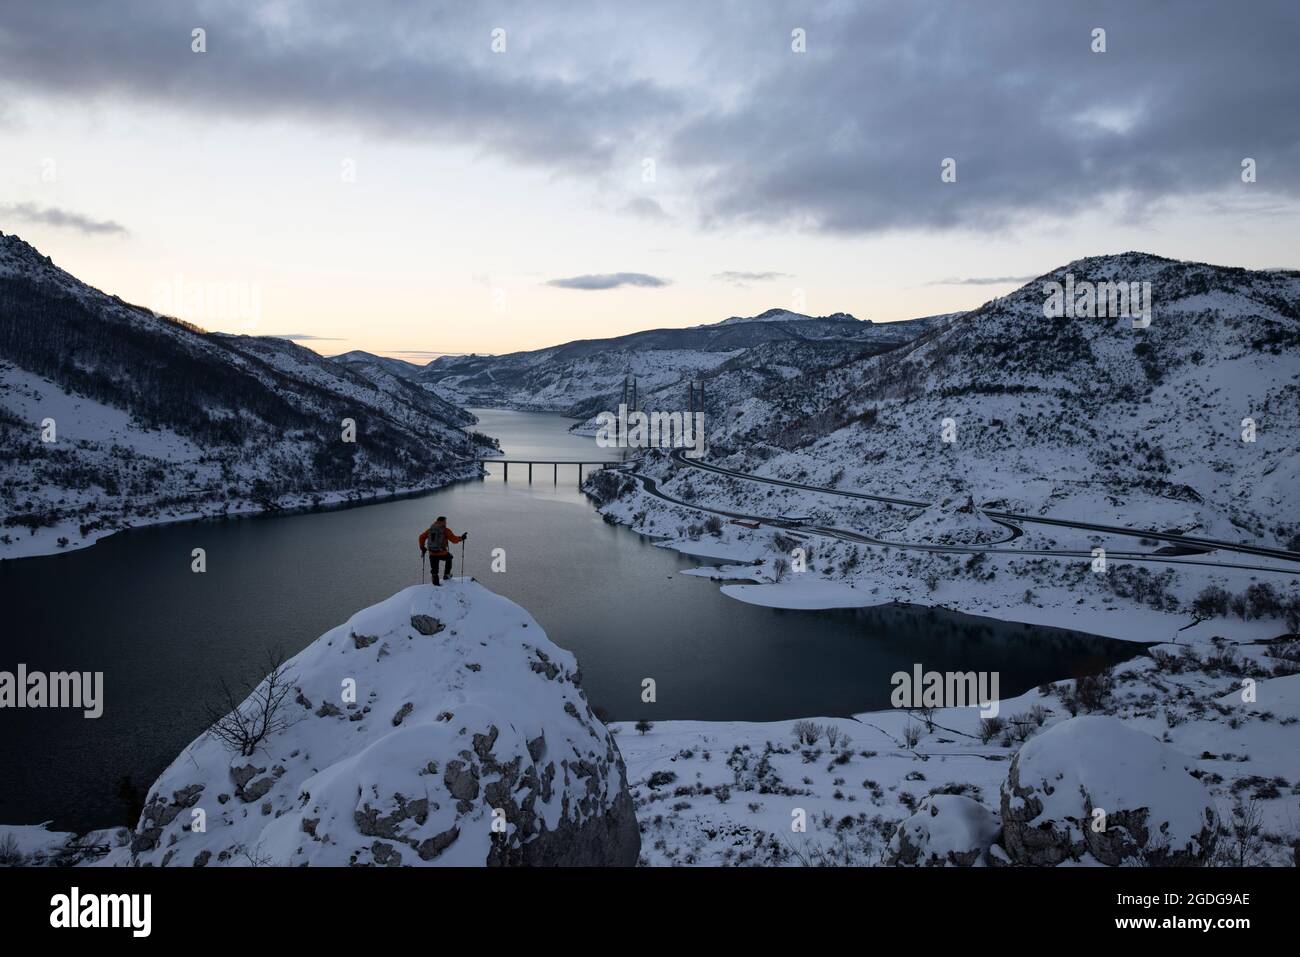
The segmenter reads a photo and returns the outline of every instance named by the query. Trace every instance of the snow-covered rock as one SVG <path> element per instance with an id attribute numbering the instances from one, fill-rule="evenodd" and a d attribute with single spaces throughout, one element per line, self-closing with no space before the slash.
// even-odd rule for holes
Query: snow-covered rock
<path id="1" fill-rule="evenodd" d="M 1004 539 L 1009 531 L 988 518 L 981 509 L 976 506 L 971 496 L 967 494 L 959 496 L 948 496 L 925 509 L 907 524 L 906 541 L 927 544 L 986 544 Z"/>
<path id="2" fill-rule="evenodd" d="M 980 862 L 998 835 L 999 825 L 995 815 L 978 802 L 968 797 L 952 794 L 933 794 L 924 799 L 916 812 L 898 825 L 889 847 L 889 864 L 897 866 L 973 866 Z"/>
<path id="3" fill-rule="evenodd" d="M 1001 794 L 1002 841 L 1011 860 L 1018 864 L 1053 865 L 1088 855 L 1109 866 L 1133 861 L 1156 866 L 1204 864 L 1213 849 L 1218 822 L 1213 799 L 1203 784 L 1187 772 L 1188 759 L 1166 744 L 1109 716 L 1081 716 L 1060 723 L 1026 743 L 1011 763 Z"/>
<path id="4" fill-rule="evenodd" d="M 744 323 L 765 322 L 787 322 L 810 321 L 833 322 L 856 322 L 860 321 L 850 314 L 841 312 L 821 317 L 814 317 L 782 308 L 773 308 L 753 316 L 734 316 L 721 321 L 718 325 L 728 325 Z"/>
<path id="5" fill-rule="evenodd" d="M 286 664 L 284 674 L 290 688 L 279 715 L 289 718 L 248 756 L 233 752 L 210 732 L 195 740 L 154 783 L 131 845 L 131 863 L 186 866 L 227 864 L 328 865 L 634 865 L 641 843 L 622 758 L 613 738 L 587 705 L 574 655 L 555 646 L 525 610 L 474 582 L 450 581 L 441 586 L 412 586 L 361 612 L 315 641 Z M 257 691 L 240 708 L 254 708 Z"/>

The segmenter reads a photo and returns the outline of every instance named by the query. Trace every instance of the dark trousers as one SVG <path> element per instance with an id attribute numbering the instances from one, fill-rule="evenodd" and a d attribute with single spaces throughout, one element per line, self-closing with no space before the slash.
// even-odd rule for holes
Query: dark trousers
<path id="1" fill-rule="evenodd" d="M 449 579 L 451 577 L 452 561 L 452 557 L 450 553 L 445 553 L 440 555 L 430 552 L 429 555 L 431 570 L 432 581 L 435 583 L 439 582 L 439 563 L 443 563 L 443 569 L 442 576 Z"/>

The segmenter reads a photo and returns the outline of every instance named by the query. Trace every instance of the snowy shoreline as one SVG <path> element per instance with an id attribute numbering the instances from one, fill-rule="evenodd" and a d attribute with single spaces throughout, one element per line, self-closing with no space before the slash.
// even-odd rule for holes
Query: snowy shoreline
<path id="1" fill-rule="evenodd" d="M 146 528 L 185 523 L 198 523 L 228 519 L 267 518 L 334 511 L 421 496 L 444 489 L 461 482 L 475 481 L 482 475 L 465 475 L 434 484 L 404 487 L 395 491 L 385 490 L 371 493 L 341 492 L 310 494 L 303 493 L 287 496 L 268 506 L 246 502 L 231 508 L 224 503 L 180 513 L 143 517 L 117 528 L 100 529 L 82 538 L 79 533 L 80 522 L 63 523 L 39 529 L 22 540 L 7 544 L 0 542 L 0 562 L 63 554 L 91 547 L 100 541 L 117 534 Z M 69 539 L 65 545 L 58 544 L 60 536 Z"/>

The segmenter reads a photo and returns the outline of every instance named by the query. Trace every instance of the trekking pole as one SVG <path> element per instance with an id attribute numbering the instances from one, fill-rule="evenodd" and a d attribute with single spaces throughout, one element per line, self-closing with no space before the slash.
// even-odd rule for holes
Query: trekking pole
<path id="1" fill-rule="evenodd" d="M 462 562 L 461 581 L 463 582 L 465 575 L 465 540 L 463 537 L 461 542 L 462 546 Z"/>

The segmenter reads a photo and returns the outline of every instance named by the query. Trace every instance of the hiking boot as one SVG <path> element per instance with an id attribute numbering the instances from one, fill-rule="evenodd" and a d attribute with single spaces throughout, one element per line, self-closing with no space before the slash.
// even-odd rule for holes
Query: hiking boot
<path id="1" fill-rule="evenodd" d="M 435 586 L 440 586 L 441 582 L 437 579 L 436 578 L 431 582 Z"/>

